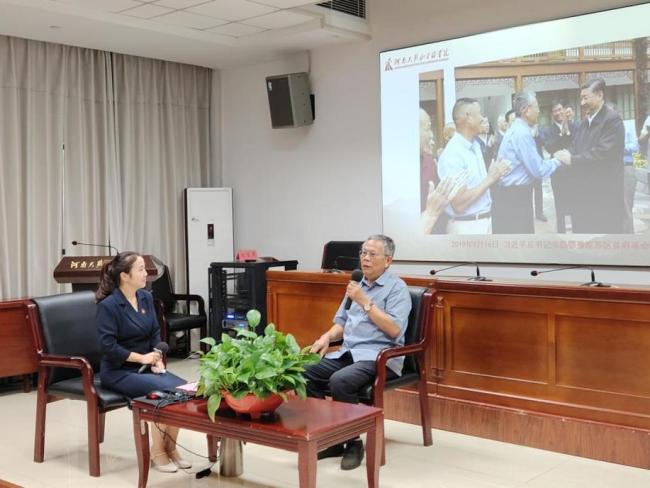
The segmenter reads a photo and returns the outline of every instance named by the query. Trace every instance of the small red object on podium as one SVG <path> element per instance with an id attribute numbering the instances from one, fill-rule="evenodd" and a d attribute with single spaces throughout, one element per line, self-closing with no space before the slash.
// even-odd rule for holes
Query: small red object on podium
<path id="1" fill-rule="evenodd" d="M 240 249 L 236 254 L 236 261 L 241 262 L 256 261 L 258 256 L 256 250 L 252 249 Z"/>

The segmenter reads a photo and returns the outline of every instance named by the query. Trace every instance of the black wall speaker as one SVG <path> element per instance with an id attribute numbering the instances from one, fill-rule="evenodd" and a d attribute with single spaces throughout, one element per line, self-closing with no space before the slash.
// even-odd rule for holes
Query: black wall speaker
<path id="1" fill-rule="evenodd" d="M 310 91 L 308 73 L 294 73 L 289 74 L 272 76 L 266 78 L 266 85 L 269 103 L 270 114 L 273 128 L 298 127 L 313 124 L 312 101 L 310 97 Z"/>

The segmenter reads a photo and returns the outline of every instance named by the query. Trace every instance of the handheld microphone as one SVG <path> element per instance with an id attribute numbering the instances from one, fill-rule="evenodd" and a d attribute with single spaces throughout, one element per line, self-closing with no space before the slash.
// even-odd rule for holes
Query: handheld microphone
<path id="1" fill-rule="evenodd" d="M 161 341 L 153 349 L 154 352 L 158 352 L 163 358 L 169 349 L 168 343 Z M 152 365 L 148 364 L 144 364 L 138 369 L 137 373 L 140 374 L 144 373 Z M 165 373 L 167 369 L 163 369 L 160 373 Z"/>
<path id="2" fill-rule="evenodd" d="M 85 243 L 74 240 L 70 243 L 74 246 L 81 245 L 86 246 L 97 247 L 108 248 L 109 250 L 109 256 L 111 256 L 111 250 L 115 250 L 116 254 L 120 254 L 116 247 L 109 245 L 97 244 Z"/>
<path id="3" fill-rule="evenodd" d="M 356 269 L 352 271 L 351 276 L 351 281 L 354 281 L 358 283 L 362 280 L 363 276 L 363 272 L 360 269 Z M 345 304 L 345 310 L 349 310 L 352 304 L 352 298 L 348 297 Z"/>
<path id="4" fill-rule="evenodd" d="M 464 266 L 471 265 L 476 266 L 476 275 L 467 278 L 468 281 L 493 281 L 481 275 L 480 270 L 478 263 L 474 262 L 465 262 L 440 269 L 439 270 L 431 269 L 430 272 L 431 275 L 435 275 L 443 271 Z"/>
<path id="5" fill-rule="evenodd" d="M 581 284 L 581 286 L 598 287 L 610 287 L 611 285 L 606 284 L 599 282 L 595 280 L 595 273 L 592 267 L 587 265 L 573 265 L 569 266 L 540 271 L 536 270 L 533 270 L 530 272 L 531 276 L 537 276 L 541 274 L 558 271 L 573 269 L 586 269 L 590 271 L 590 275 L 591 281 Z"/>

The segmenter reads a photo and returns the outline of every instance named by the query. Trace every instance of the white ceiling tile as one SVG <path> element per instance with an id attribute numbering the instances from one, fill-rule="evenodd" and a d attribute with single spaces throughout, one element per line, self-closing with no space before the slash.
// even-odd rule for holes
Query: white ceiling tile
<path id="1" fill-rule="evenodd" d="M 236 37 L 240 37 L 244 36 L 258 33 L 264 31 L 265 29 L 258 27 L 233 22 L 228 24 L 216 27 L 208 30 L 209 32 Z"/>
<path id="2" fill-rule="evenodd" d="M 314 19 L 314 17 L 300 14 L 286 10 L 282 10 L 273 13 L 244 20 L 243 23 L 268 29 L 276 29 L 283 28 L 303 23 Z"/>
<path id="3" fill-rule="evenodd" d="M 148 19 L 153 17 L 174 11 L 168 8 L 151 4 L 144 4 L 140 6 L 120 12 L 122 14 L 135 17 Z"/>
<path id="4" fill-rule="evenodd" d="M 89 9 L 105 12 L 115 12 L 143 5 L 143 2 L 135 0 L 56 0 L 60 3 L 78 6 Z"/>
<path id="5" fill-rule="evenodd" d="M 258 3 L 278 8 L 290 8 L 307 5 L 311 5 L 315 4 L 320 3 L 325 0 L 310 1 L 308 0 L 252 0 Z"/>
<path id="6" fill-rule="evenodd" d="M 188 11 L 221 19 L 235 21 L 245 19 L 262 15 L 276 11 L 276 9 L 272 7 L 262 5 L 245 0 L 219 0 L 189 8 Z"/>
<path id="7" fill-rule="evenodd" d="M 159 5 L 165 7 L 177 9 L 184 9 L 190 7 L 195 6 L 202 3 L 205 3 L 209 0 L 157 0 L 152 2 L 155 5 Z"/>
<path id="8" fill-rule="evenodd" d="M 199 15 L 184 11 L 175 11 L 171 13 L 153 18 L 153 21 L 165 24 L 187 27 L 198 29 L 206 29 L 227 23 L 227 21 Z"/>

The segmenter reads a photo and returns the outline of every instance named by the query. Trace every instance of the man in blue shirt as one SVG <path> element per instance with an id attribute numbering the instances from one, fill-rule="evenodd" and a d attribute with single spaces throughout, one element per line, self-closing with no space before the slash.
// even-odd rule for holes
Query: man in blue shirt
<path id="1" fill-rule="evenodd" d="M 499 158 L 487 168 L 477 138 L 481 129 L 482 116 L 479 102 L 475 99 L 467 98 L 460 98 L 455 103 L 452 114 L 456 128 L 456 132 L 446 145 L 438 161 L 438 174 L 441 181 L 449 177 L 456 178 L 462 175 L 465 187 L 454 195 L 446 211 L 450 218 L 447 228 L 447 234 L 488 234 L 492 232 L 491 215 L 492 201 L 489 190 L 510 168 L 508 161 Z"/>
<path id="2" fill-rule="evenodd" d="M 380 351 L 386 348 L 404 344 L 404 336 L 411 307 L 410 295 L 404 281 L 387 269 L 392 262 L 395 249 L 394 240 L 384 235 L 372 235 L 363 243 L 360 253 L 360 260 L 363 277 L 361 282 L 350 281 L 347 286 L 346 293 L 335 316 L 333 326 L 312 345 L 311 350 L 325 356 L 319 364 L 307 367 L 306 373 L 308 397 L 325 398 L 325 391 L 330 390 L 333 400 L 358 404 L 360 389 L 373 381 L 376 375 L 375 361 Z M 363 457 L 363 443 L 357 438 L 342 444 L 333 446 L 319 453 L 318 458 L 343 456 L 340 469 L 349 470 L 359 466 Z M 391 358 L 387 365 L 387 378 L 394 378 L 401 375 L 403 358 Z M 326 354 L 330 342 L 343 338 L 343 346 L 337 351 Z M 351 306 L 346 310 L 347 298 L 351 299 Z"/>
<path id="3" fill-rule="evenodd" d="M 532 131 L 537 122 L 539 113 L 539 106 L 535 95 L 531 92 L 523 92 L 516 95 L 513 104 L 516 118 L 504 137 L 500 147 L 498 156 L 511 162 L 512 166 L 511 171 L 501 179 L 499 183 L 492 190 L 493 234 L 534 234 L 534 217 L 532 199 L 533 184 L 537 181 L 550 176 L 562 163 L 556 158 L 544 160 L 540 155 Z"/>

